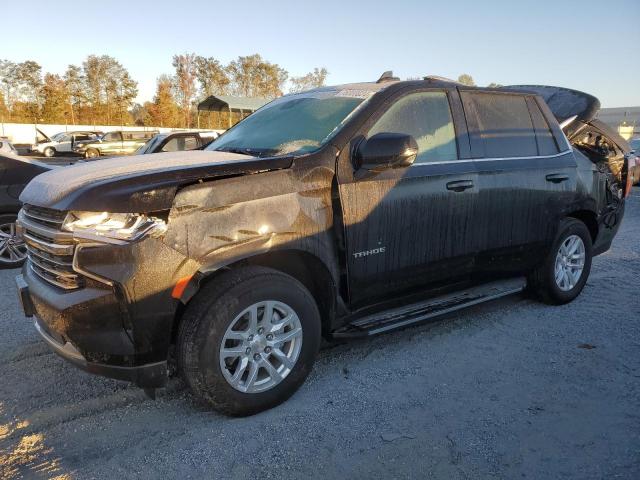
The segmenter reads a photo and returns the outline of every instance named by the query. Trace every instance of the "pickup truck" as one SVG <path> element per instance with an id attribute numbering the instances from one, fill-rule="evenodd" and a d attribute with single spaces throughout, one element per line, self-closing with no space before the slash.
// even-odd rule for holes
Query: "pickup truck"
<path id="1" fill-rule="evenodd" d="M 281 404 L 300 387 L 311 370 L 322 341 L 363 337 L 401 328 L 492 299 L 527 291 L 553 306 L 573 301 L 585 287 L 593 257 L 608 250 L 621 222 L 630 187 L 626 154 L 590 124 L 599 108 L 598 99 L 578 91 L 548 87 L 473 88 L 431 76 L 419 81 L 402 81 L 385 74 L 379 81 L 320 88 L 277 98 L 220 136 L 203 151 L 174 152 L 106 160 L 52 171 L 36 177 L 23 192 L 18 228 L 28 248 L 28 260 L 16 280 L 25 313 L 51 349 L 88 372 L 135 382 L 152 396 L 174 370 L 180 373 L 196 396 L 215 409 L 230 415 L 249 415 Z M 554 116 L 545 99 L 564 99 Z"/>

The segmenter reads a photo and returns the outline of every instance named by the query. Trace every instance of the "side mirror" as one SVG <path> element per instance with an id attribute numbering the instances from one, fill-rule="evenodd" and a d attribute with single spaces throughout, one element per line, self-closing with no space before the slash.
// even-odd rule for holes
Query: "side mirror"
<path id="1" fill-rule="evenodd" d="M 410 166 L 415 161 L 418 151 L 418 146 L 414 138 L 410 135 L 398 133 L 394 133 L 382 132 L 374 135 L 368 139 L 363 140 L 357 147 L 356 156 L 356 163 L 358 167 L 368 170 L 377 171 L 392 168 L 398 168 Z"/>

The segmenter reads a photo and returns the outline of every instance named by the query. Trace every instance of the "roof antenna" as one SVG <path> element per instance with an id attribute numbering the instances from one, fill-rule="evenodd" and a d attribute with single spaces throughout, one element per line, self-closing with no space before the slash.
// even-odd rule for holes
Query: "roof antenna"
<path id="1" fill-rule="evenodd" d="M 393 81 L 397 81 L 401 80 L 397 77 L 393 77 L 393 71 L 389 70 L 391 71 L 385 71 L 380 77 L 377 81 L 376 83 L 381 83 Z"/>

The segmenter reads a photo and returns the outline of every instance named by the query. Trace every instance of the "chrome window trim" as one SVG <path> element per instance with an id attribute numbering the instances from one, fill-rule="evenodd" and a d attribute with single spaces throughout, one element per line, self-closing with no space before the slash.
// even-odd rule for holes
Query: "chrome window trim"
<path id="1" fill-rule="evenodd" d="M 459 159 L 446 161 L 430 162 L 414 163 L 410 166 L 413 167 L 431 165 L 449 164 L 453 163 L 476 162 L 498 161 L 511 160 L 525 160 L 540 159 L 555 158 L 566 155 L 573 151 L 569 149 L 559 153 L 551 155 L 523 156 L 525 157 L 503 157 L 481 158 Z"/>

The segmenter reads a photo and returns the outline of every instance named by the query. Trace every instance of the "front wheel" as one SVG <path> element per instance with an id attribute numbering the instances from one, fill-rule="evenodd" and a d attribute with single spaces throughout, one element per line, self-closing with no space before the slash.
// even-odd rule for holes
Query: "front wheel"
<path id="1" fill-rule="evenodd" d="M 592 241 L 590 233 L 585 224 L 579 220 L 572 218 L 566 218 L 561 223 L 557 235 L 550 252 L 544 263 L 532 274 L 530 280 L 539 296 L 546 303 L 559 305 L 571 302 L 580 294 L 585 285 L 589 275 L 592 261 Z"/>
<path id="2" fill-rule="evenodd" d="M 51 158 L 55 156 L 56 152 L 54 148 L 50 147 L 46 147 L 43 152 L 43 155 L 48 158 Z"/>
<path id="3" fill-rule="evenodd" d="M 251 415 L 273 407 L 285 401 L 299 388 L 310 372 L 320 345 L 321 327 L 320 316 L 315 301 L 309 292 L 299 281 L 281 272 L 261 267 L 245 267 L 222 275 L 204 287 L 188 306 L 183 317 L 177 343 L 178 366 L 184 378 L 195 394 L 220 412 L 235 416 Z"/>
<path id="4" fill-rule="evenodd" d="M 26 257 L 26 247 L 21 238 L 17 236 L 15 222 L 17 217 L 12 214 L 2 214 L 0 217 L 0 269 L 18 268 L 23 264 Z"/>

